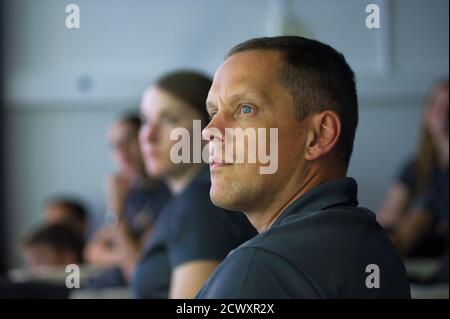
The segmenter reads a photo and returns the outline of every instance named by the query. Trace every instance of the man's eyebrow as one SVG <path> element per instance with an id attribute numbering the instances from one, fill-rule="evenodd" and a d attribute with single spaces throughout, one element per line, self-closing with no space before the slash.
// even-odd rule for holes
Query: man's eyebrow
<path id="1" fill-rule="evenodd" d="M 256 100 L 256 102 L 261 102 L 268 103 L 272 100 L 265 94 L 258 94 L 258 95 L 251 93 L 249 93 L 249 91 L 244 90 L 236 93 L 227 98 L 226 99 L 226 103 L 231 104 L 235 103 L 237 101 L 249 99 L 254 100 Z M 211 100 L 207 100 L 206 103 L 206 108 L 208 112 L 212 110 L 212 109 L 216 109 L 219 107 Z"/>
<path id="2" fill-rule="evenodd" d="M 267 95 L 261 92 L 260 94 L 255 94 L 247 90 L 240 92 L 234 94 L 229 97 L 229 103 L 233 103 L 240 100 L 247 100 L 245 99 L 255 100 L 256 102 L 260 102 L 269 103 L 271 100 Z"/>

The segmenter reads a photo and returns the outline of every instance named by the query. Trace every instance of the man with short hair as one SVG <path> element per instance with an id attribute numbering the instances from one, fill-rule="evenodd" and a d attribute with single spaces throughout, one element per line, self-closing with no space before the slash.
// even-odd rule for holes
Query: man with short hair
<path id="1" fill-rule="evenodd" d="M 320 42 L 300 37 L 284 36 L 280 37 L 252 39 L 233 48 L 217 71 L 207 101 L 207 108 L 212 120 L 204 131 L 204 138 L 209 139 L 212 161 L 210 165 L 212 185 L 210 195 L 214 205 L 231 210 L 244 212 L 258 231 L 258 235 L 230 253 L 198 294 L 199 298 L 410 298 L 409 286 L 403 263 L 370 210 L 358 207 L 356 181 L 345 176 L 352 152 L 358 117 L 357 99 L 354 75 L 343 56 L 331 47 Z M 231 140 L 223 139 L 225 128 L 278 128 L 278 170 L 273 174 L 259 174 L 262 163 L 224 163 L 223 158 L 216 158 Z M 219 137 L 211 133 L 212 129 L 220 131 Z"/>
<path id="2" fill-rule="evenodd" d="M 44 217 L 45 223 L 49 225 L 60 224 L 66 225 L 74 230 L 81 239 L 85 240 L 88 226 L 88 213 L 83 203 L 77 199 L 66 197 L 55 197 L 46 201 L 44 209 Z"/>
<path id="3" fill-rule="evenodd" d="M 82 255 L 83 247 L 83 243 L 79 236 L 75 233 L 73 229 L 63 224 L 51 224 L 41 226 L 28 235 L 24 240 L 22 244 L 24 258 L 27 266 L 32 271 L 39 271 L 39 268 L 53 266 L 66 266 L 69 264 L 80 264 L 83 260 Z"/>

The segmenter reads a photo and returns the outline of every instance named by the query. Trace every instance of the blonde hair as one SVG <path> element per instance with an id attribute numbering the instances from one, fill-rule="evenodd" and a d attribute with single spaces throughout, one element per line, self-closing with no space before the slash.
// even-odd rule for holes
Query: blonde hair
<path id="1" fill-rule="evenodd" d="M 424 192 L 427 187 L 438 164 L 438 150 L 427 127 L 424 122 L 419 138 L 419 144 L 416 153 L 416 169 L 417 183 L 414 191 L 415 195 L 419 195 Z M 426 99 L 424 110 L 425 110 L 427 104 L 434 98 L 435 90 L 438 88 L 444 88 L 448 90 L 448 80 L 444 79 L 437 82 L 432 86 Z"/>

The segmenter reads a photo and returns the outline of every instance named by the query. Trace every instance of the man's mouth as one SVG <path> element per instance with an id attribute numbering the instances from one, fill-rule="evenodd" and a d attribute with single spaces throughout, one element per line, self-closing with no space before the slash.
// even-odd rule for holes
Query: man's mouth
<path id="1" fill-rule="evenodd" d="M 222 167 L 230 166 L 234 164 L 232 163 L 226 163 L 223 161 L 217 159 L 213 159 L 211 160 L 210 161 L 210 169 L 214 169 Z"/>

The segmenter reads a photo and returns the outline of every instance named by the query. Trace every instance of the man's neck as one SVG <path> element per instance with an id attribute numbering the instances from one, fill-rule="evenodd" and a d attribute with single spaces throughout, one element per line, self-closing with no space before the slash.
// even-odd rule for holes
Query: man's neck
<path id="1" fill-rule="evenodd" d="M 283 212 L 294 202 L 299 198 L 317 186 L 329 181 L 344 177 L 345 173 L 339 170 L 339 172 L 327 172 L 323 175 L 319 171 L 315 173 L 311 173 L 306 176 L 301 184 L 297 183 L 296 187 L 288 185 L 275 196 L 273 196 L 274 200 L 272 204 L 268 206 L 263 210 L 259 210 L 250 212 L 246 212 L 246 214 L 252 224 L 257 230 L 260 233 L 265 231 L 270 228 Z"/>

